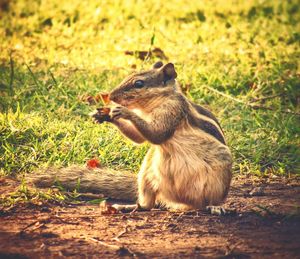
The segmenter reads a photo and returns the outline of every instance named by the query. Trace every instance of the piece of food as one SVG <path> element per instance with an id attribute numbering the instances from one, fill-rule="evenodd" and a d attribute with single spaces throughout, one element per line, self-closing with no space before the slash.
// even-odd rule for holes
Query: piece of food
<path id="1" fill-rule="evenodd" d="M 100 99 L 104 105 L 106 105 L 110 103 L 109 93 L 99 93 L 94 96 L 86 94 L 85 94 L 78 96 L 78 98 L 80 101 L 88 103 L 89 105 L 93 105 L 100 102 Z"/>
<path id="2" fill-rule="evenodd" d="M 108 93 L 100 93 L 100 96 L 104 104 L 106 105 L 110 103 L 110 98 Z"/>
<path id="3" fill-rule="evenodd" d="M 102 108 L 97 108 L 96 112 L 95 112 L 91 115 L 95 120 L 95 121 L 99 123 L 104 123 L 102 122 L 106 121 L 110 122 L 111 121 L 110 112 L 110 108 L 106 107 L 100 107 Z"/>

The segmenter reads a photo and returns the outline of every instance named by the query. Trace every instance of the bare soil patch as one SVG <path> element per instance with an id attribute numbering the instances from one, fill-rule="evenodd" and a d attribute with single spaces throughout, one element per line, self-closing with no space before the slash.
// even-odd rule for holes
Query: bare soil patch
<path id="1" fill-rule="evenodd" d="M 96 205 L 72 205 L 58 206 L 54 204 L 44 204 L 40 206 L 24 205 L 19 205 L 9 210 L 4 209 L 0 210 L 0 258 L 40 258 L 44 257 L 59 258 L 71 257 L 80 258 L 116 258 L 122 256 L 127 257 L 134 256 L 144 258 L 288 258 L 300 258 L 300 220 L 299 216 L 300 190 L 299 178 L 259 178 L 245 177 L 234 178 L 230 192 L 224 208 L 236 209 L 236 214 L 225 216 L 210 215 L 204 212 L 193 212 L 181 213 L 155 210 L 148 212 L 136 212 L 132 214 L 100 215 L 100 208 Z M 5 195 L 17 186 L 12 179 L 0 179 L 0 195 Z"/>

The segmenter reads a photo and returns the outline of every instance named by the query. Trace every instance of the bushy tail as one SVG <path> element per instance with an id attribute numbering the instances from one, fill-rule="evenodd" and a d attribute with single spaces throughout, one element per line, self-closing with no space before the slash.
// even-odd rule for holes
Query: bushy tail
<path id="1" fill-rule="evenodd" d="M 65 168 L 57 168 L 51 167 L 39 172 L 33 174 L 27 175 L 26 179 L 33 183 L 38 187 L 50 187 L 56 183 L 58 183 L 66 189 L 71 190 L 76 189 L 81 192 L 85 192 L 98 193 L 102 194 L 106 197 L 119 200 L 136 202 L 137 198 L 137 176 L 132 173 L 124 171 L 122 172 L 116 171 L 106 168 L 98 168 L 92 169 L 82 166 L 72 166 Z"/>

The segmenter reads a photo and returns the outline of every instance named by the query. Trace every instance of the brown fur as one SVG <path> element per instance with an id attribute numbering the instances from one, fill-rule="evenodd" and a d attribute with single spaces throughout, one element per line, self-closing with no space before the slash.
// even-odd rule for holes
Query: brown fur
<path id="1" fill-rule="evenodd" d="M 140 133 L 144 139 L 154 144 L 147 153 L 138 176 L 138 190 L 139 202 L 142 207 L 150 209 L 157 203 L 163 204 L 168 207 L 182 210 L 203 208 L 208 205 L 218 205 L 225 199 L 230 185 L 232 160 L 230 152 L 225 143 L 223 132 L 216 118 L 207 110 L 188 101 L 177 88 L 174 78 L 169 78 L 169 82 L 164 82 L 163 66 L 140 74 L 133 75 L 112 92 L 111 99 L 117 103 L 125 106 L 115 119 L 117 121 L 122 118 L 132 123 L 132 129 Z M 134 84 L 135 80 L 142 80 L 146 78 L 145 85 L 142 89 L 135 89 Z M 121 125 L 117 126 L 126 135 Z M 168 71 L 176 77 L 176 72 Z"/>
<path id="2" fill-rule="evenodd" d="M 112 109 L 112 122 L 126 136 L 137 143 L 148 141 L 152 144 L 143 162 L 136 181 L 135 176 L 106 169 L 101 169 L 93 171 L 92 175 L 84 173 L 87 169 L 70 168 L 59 171 L 59 181 L 71 183 L 74 187 L 76 177 L 80 174 L 82 184 L 88 189 L 92 189 L 113 198 L 122 198 L 132 201 L 136 196 L 136 187 L 138 191 L 138 202 L 144 208 L 151 209 L 156 204 L 162 204 L 170 208 L 182 210 L 193 209 L 202 209 L 208 205 L 218 205 L 225 199 L 230 185 L 232 160 L 230 150 L 226 145 L 221 127 L 215 117 L 207 110 L 187 100 L 178 89 L 175 79 L 177 75 L 173 64 L 164 65 L 160 63 L 153 66 L 151 70 L 129 76 L 115 89 L 110 93 L 110 99 L 117 104 L 122 105 Z M 136 80 L 142 80 L 142 84 L 136 84 Z M 50 175 L 56 170 L 50 170 Z"/>
<path id="3" fill-rule="evenodd" d="M 65 168 L 57 168 L 53 167 L 42 170 L 33 174 L 28 175 L 26 179 L 32 182 L 37 186 L 43 188 L 52 186 L 56 182 L 61 185 L 66 189 L 71 191 L 77 189 L 77 191 L 82 192 L 101 193 L 107 197 L 114 199 L 135 202 L 137 198 L 137 178 L 135 174 L 125 171 L 121 172 L 112 170 L 107 168 L 96 168 L 90 169 L 83 166 L 72 166 Z"/>

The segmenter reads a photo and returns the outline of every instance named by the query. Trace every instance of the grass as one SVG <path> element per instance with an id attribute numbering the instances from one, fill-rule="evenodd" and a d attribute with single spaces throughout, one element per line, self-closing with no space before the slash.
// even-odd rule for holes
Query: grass
<path id="1" fill-rule="evenodd" d="M 91 1 L 87 3 L 80 1 L 33 1 L 29 6 L 25 0 L 9 1 L 8 8 L 2 8 L 0 12 L 0 169 L 0 175 L 19 175 L 49 165 L 83 164 L 92 157 L 98 157 L 105 166 L 137 172 L 148 145 L 135 146 L 123 137 L 110 125 L 94 125 L 88 115 L 94 108 L 83 103 L 79 97 L 85 94 L 94 94 L 114 88 L 123 78 L 134 70 L 146 69 L 159 58 L 153 57 L 143 62 L 136 56 L 125 55 L 125 51 L 147 50 L 159 47 L 176 66 L 179 82 L 190 87 L 187 95 L 196 102 L 210 108 L 220 120 L 226 134 L 227 141 L 235 157 L 234 172 L 262 175 L 270 173 L 283 175 L 300 174 L 299 134 L 300 130 L 299 117 L 291 112 L 299 113 L 300 88 L 299 53 L 300 37 L 300 14 L 298 1 L 198 1 L 191 3 L 184 1 Z M 265 108 L 253 109 L 248 103 L 257 104 Z"/>

